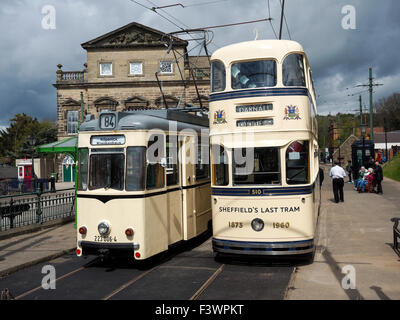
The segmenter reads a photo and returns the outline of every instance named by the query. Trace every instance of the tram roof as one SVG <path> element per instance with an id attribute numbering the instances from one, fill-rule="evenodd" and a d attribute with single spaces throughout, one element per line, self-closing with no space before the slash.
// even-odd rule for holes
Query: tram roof
<path id="1" fill-rule="evenodd" d="M 213 60 L 219 60 L 224 61 L 227 65 L 230 61 L 234 61 L 250 59 L 275 58 L 280 62 L 286 54 L 290 52 L 304 52 L 303 47 L 298 42 L 289 40 L 255 40 L 253 41 L 242 42 L 226 46 L 214 52 L 211 58 Z"/>
<path id="2" fill-rule="evenodd" d="M 135 111 L 119 112 L 104 110 L 99 113 L 99 117 L 96 119 L 90 119 L 89 121 L 85 121 L 80 127 L 80 131 L 107 131 L 100 127 L 100 116 L 103 114 L 116 114 L 117 124 L 111 131 L 116 130 L 144 130 L 159 129 L 164 131 L 175 130 L 175 128 L 179 131 L 186 129 L 190 129 L 198 131 L 209 127 L 208 117 L 197 116 L 186 112 L 166 109 L 161 109 L 159 110 L 139 110 Z"/>

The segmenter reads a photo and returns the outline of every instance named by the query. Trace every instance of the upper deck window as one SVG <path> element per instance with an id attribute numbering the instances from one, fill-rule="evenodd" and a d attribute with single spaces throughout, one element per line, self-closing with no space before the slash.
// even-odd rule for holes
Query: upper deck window
<path id="1" fill-rule="evenodd" d="M 277 76 L 276 67 L 276 62 L 273 60 L 263 60 L 261 61 L 257 61 L 237 63 L 233 64 L 231 68 L 231 85 L 232 89 L 256 88 L 261 87 L 272 87 L 276 85 Z"/>
<path id="2" fill-rule="evenodd" d="M 303 55 L 299 54 L 291 54 L 285 58 L 283 64 L 283 68 L 282 72 L 283 76 L 283 85 L 288 86 L 306 86 L 304 67 L 303 59 Z"/>
<path id="3" fill-rule="evenodd" d="M 215 92 L 224 91 L 226 86 L 226 74 L 225 67 L 222 63 L 218 61 L 214 61 L 211 65 L 211 75 L 212 73 L 211 80 L 211 92 Z"/>

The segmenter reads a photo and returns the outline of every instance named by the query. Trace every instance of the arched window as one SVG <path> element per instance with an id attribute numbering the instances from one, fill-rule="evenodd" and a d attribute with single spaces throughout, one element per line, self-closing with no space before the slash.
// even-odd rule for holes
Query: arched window
<path id="1" fill-rule="evenodd" d="M 66 120 L 65 127 L 64 129 L 67 134 L 76 134 L 77 132 L 80 113 L 80 102 L 70 98 L 71 99 L 67 99 L 63 104 L 62 102 L 62 107 L 64 111 L 64 119 Z"/>

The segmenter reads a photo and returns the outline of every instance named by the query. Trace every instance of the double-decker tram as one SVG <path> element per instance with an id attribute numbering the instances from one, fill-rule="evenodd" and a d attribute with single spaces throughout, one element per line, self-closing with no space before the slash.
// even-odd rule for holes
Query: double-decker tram
<path id="1" fill-rule="evenodd" d="M 319 213 L 320 193 L 316 107 L 316 103 L 311 70 L 307 57 L 301 45 L 295 41 L 277 40 L 259 40 L 229 45 L 218 50 L 211 56 L 210 131 L 210 141 L 212 172 L 212 192 L 213 250 L 218 253 L 257 255 L 289 255 L 302 254 L 309 258 L 313 258 L 315 232 Z"/>
<path id="2" fill-rule="evenodd" d="M 210 200 L 211 192 L 208 161 L 209 149 L 208 118 L 177 110 L 165 109 L 124 112 L 102 111 L 96 119 L 92 116 L 82 124 L 78 136 L 79 162 L 77 202 L 77 255 L 112 255 L 125 254 L 136 260 L 143 260 L 168 249 L 170 245 L 193 238 L 207 231 L 211 224 L 211 207 Z"/>

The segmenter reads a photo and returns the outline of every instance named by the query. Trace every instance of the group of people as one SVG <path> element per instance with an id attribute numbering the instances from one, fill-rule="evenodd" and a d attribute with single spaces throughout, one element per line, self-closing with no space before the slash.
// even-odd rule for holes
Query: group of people
<path id="1" fill-rule="evenodd" d="M 363 165 L 358 173 L 358 177 L 354 177 L 354 188 L 361 193 L 366 191 L 371 193 L 375 192 L 378 194 L 383 194 L 381 183 L 383 179 L 383 172 L 381 167 L 377 160 L 374 164 L 373 161 L 367 170 Z M 339 162 L 335 162 L 335 166 L 331 168 L 330 173 L 330 177 L 332 178 L 333 184 L 334 201 L 338 203 L 339 201 L 344 202 L 344 196 L 343 191 L 344 183 L 344 179 L 347 175 L 344 169 L 341 167 Z M 348 183 L 352 183 L 353 168 L 350 160 L 345 168 L 348 173 L 349 179 Z"/>
<path id="2" fill-rule="evenodd" d="M 354 179 L 354 189 L 361 193 L 362 192 L 366 192 L 372 193 L 383 194 L 381 183 L 383 179 L 383 172 L 381 167 L 378 161 L 366 169 L 363 165 L 359 171 L 357 179 Z M 376 187 L 376 192 L 375 190 Z"/>

